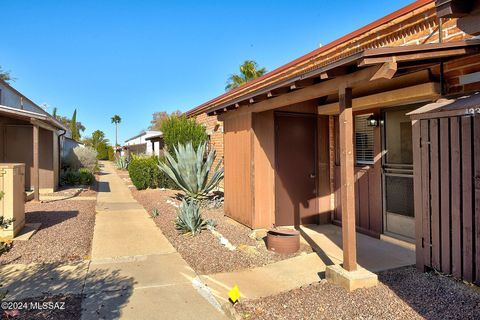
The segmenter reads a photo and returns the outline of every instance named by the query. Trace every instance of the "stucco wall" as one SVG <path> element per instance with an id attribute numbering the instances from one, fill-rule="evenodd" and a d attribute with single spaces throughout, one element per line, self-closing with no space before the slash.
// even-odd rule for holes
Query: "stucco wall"
<path id="1" fill-rule="evenodd" d="M 159 131 L 145 131 L 143 134 L 125 141 L 125 146 L 130 146 L 145 145 L 145 153 L 149 155 L 155 154 L 154 153 L 154 151 L 152 147 L 152 142 L 146 139 L 150 137 L 155 136 L 162 133 Z M 154 145 L 156 155 L 159 155 L 160 149 L 161 146 L 159 142 L 155 142 L 155 147 Z"/>

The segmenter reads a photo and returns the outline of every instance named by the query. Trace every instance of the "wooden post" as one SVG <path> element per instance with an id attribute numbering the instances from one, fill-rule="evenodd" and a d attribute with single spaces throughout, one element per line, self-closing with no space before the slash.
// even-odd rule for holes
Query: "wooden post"
<path id="1" fill-rule="evenodd" d="M 354 185 L 355 181 L 354 170 L 353 130 L 352 97 L 352 88 L 339 88 L 339 97 L 340 115 L 339 119 L 340 143 L 340 149 L 341 193 L 342 227 L 343 255 L 343 268 L 348 271 L 353 271 L 357 270 L 356 251 L 355 207 L 355 194 Z"/>
<path id="2" fill-rule="evenodd" d="M 35 201 L 39 201 L 39 151 L 39 126 L 34 124 L 33 129 L 33 166 L 34 168 L 32 178 L 33 178 L 34 194 L 34 199 Z"/>

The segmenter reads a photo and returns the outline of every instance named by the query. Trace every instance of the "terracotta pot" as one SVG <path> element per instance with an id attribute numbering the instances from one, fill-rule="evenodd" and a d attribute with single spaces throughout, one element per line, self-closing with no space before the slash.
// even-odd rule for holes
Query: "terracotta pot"
<path id="1" fill-rule="evenodd" d="M 274 252 L 279 253 L 287 254 L 288 253 L 294 253 L 298 251 L 300 247 L 300 235 L 299 231 L 295 230 L 287 229 L 272 229 L 267 232 L 267 249 Z"/>

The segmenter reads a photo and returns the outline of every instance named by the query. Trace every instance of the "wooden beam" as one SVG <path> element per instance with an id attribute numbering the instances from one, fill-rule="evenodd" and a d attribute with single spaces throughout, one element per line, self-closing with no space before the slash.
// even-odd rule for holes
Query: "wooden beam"
<path id="1" fill-rule="evenodd" d="M 267 98 L 272 98 L 289 92 L 290 90 L 290 88 L 288 87 L 280 87 L 282 88 L 277 88 L 272 90 L 268 92 L 267 93 Z"/>
<path id="2" fill-rule="evenodd" d="M 370 80 L 373 75 L 379 70 L 380 66 L 373 66 L 358 71 L 310 86 L 303 89 L 296 90 L 280 96 L 255 103 L 251 103 L 250 108 L 239 108 L 235 113 L 236 116 L 252 112 L 262 112 L 290 105 L 301 102 L 318 98 L 324 96 L 337 93 L 339 87 L 352 87 Z M 383 81 L 384 80 L 376 80 L 372 83 Z"/>
<path id="3" fill-rule="evenodd" d="M 296 81 L 292 84 L 290 86 L 290 90 L 296 90 L 310 86 L 314 84 L 314 78 L 306 78 L 308 79 L 304 79 Z"/>
<path id="4" fill-rule="evenodd" d="M 53 126 L 50 125 L 40 120 L 33 118 L 31 118 L 30 121 L 31 124 L 47 130 L 57 132 L 58 129 Z"/>
<path id="5" fill-rule="evenodd" d="M 34 124 L 33 129 L 33 173 L 32 178 L 34 189 L 34 199 L 35 201 L 39 201 L 39 149 L 39 126 Z"/>
<path id="6" fill-rule="evenodd" d="M 354 111 L 365 110 L 381 107 L 391 107 L 409 103 L 413 103 L 423 101 L 431 101 L 441 97 L 440 88 L 440 84 L 433 82 L 429 82 L 422 84 L 416 85 L 394 90 L 387 91 L 379 93 L 356 98 L 352 102 Z M 334 103 L 326 104 L 318 106 L 318 114 L 331 115 L 338 114 L 340 109 L 339 101 Z"/>
<path id="7" fill-rule="evenodd" d="M 339 88 L 340 107 L 339 130 L 340 151 L 341 191 L 342 240 L 343 258 L 343 268 L 348 271 L 354 271 L 357 269 L 356 250 L 356 237 L 355 214 L 355 192 L 354 187 L 355 183 L 354 164 L 353 135 L 352 91 L 352 88 Z"/>
<path id="8" fill-rule="evenodd" d="M 379 64 L 392 61 L 392 57 L 398 62 L 405 62 L 418 60 L 433 59 L 443 58 L 452 56 L 463 55 L 475 49 L 473 47 L 470 51 L 468 48 L 456 48 L 458 49 L 453 49 L 438 51 L 434 51 L 422 52 L 407 54 L 388 55 L 377 57 L 369 57 L 365 58 L 358 63 L 359 68 L 360 67 Z"/>
<path id="9" fill-rule="evenodd" d="M 384 79 L 388 79 L 386 80 L 392 79 L 395 74 L 397 71 L 397 64 L 395 60 L 391 60 L 393 61 L 385 62 L 378 71 L 371 79 L 371 80 Z"/>

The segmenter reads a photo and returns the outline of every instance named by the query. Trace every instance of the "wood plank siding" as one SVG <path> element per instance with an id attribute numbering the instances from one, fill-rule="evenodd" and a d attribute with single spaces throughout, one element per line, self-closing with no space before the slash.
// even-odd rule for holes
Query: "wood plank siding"
<path id="1" fill-rule="evenodd" d="M 480 207 L 479 203 L 480 185 L 480 115 L 454 116 L 441 118 L 423 119 L 414 121 L 414 146 L 415 150 L 414 165 L 417 170 L 415 178 L 416 214 L 422 217 L 423 231 L 416 234 L 423 238 L 417 242 L 417 253 L 422 255 L 417 261 L 417 266 L 421 269 L 428 267 L 467 281 L 479 283 L 480 279 L 479 253 L 480 241 L 479 233 L 480 229 Z M 420 125 L 420 132 L 417 131 L 418 121 Z"/>
<path id="2" fill-rule="evenodd" d="M 246 225 L 251 226 L 253 221 L 253 210 L 252 163 L 252 114 L 246 114 L 238 117 L 228 119 L 224 124 L 224 142 L 225 180 L 224 184 L 225 192 L 225 211 L 226 215 Z"/>

